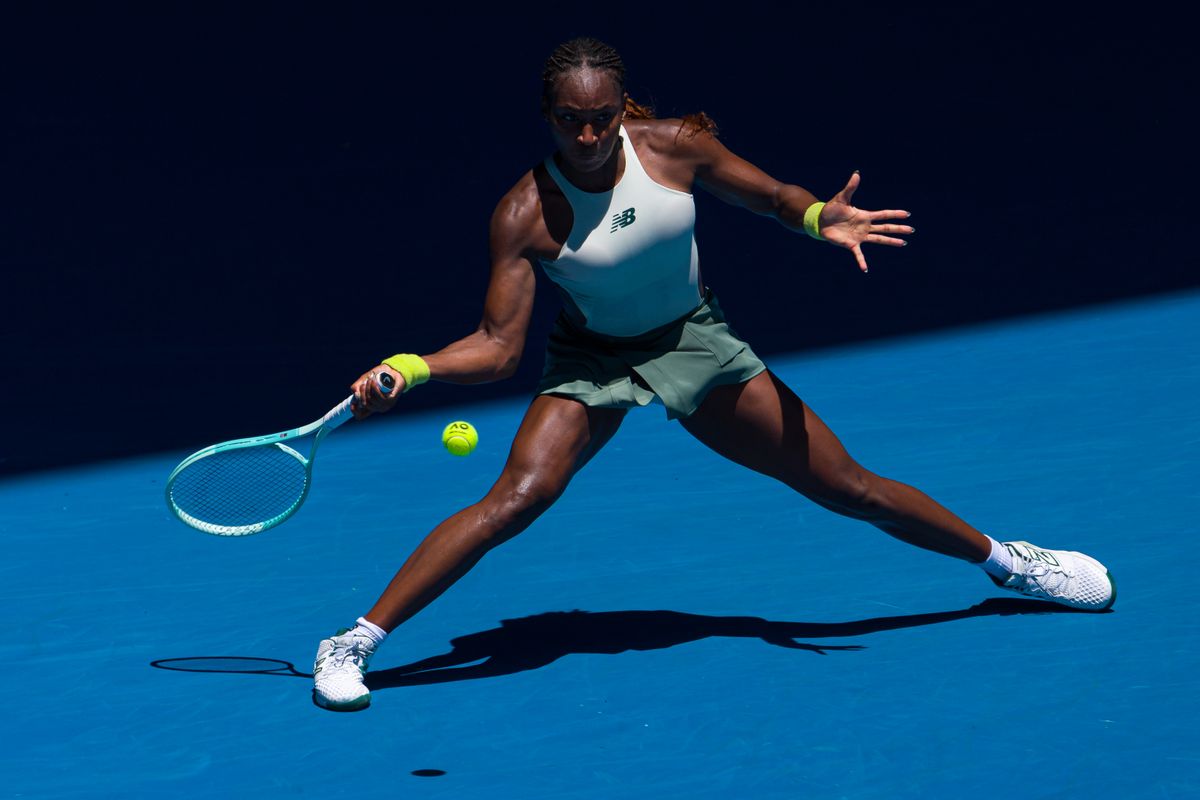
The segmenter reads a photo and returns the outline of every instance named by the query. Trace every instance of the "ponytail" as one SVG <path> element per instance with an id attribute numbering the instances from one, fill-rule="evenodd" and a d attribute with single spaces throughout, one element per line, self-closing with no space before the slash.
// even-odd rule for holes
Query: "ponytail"
<path id="1" fill-rule="evenodd" d="M 718 136 L 718 127 L 713 119 L 702 111 L 697 113 L 687 115 L 683 117 L 680 133 L 687 131 L 689 138 L 693 137 L 701 132 L 705 132 L 714 137 Z M 656 119 L 653 107 L 640 104 L 626 95 L 625 102 L 625 117 L 629 119 Z"/>

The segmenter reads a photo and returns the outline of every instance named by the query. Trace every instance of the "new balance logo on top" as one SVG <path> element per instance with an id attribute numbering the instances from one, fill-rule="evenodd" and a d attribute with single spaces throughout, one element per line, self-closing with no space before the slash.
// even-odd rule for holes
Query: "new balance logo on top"
<path id="1" fill-rule="evenodd" d="M 1051 552 L 1044 550 L 1039 550 L 1027 545 L 1020 548 L 1014 545 L 1020 545 L 1026 543 L 1003 543 L 1004 547 L 1009 550 L 1012 555 L 1021 558 L 1031 561 L 1040 561 L 1052 566 L 1062 566 Z"/>
<path id="2" fill-rule="evenodd" d="M 612 220 L 612 226 L 609 233 L 615 233 L 619 228 L 623 228 L 632 224 L 636 221 L 635 208 L 630 208 L 618 214 L 613 215 Z"/>

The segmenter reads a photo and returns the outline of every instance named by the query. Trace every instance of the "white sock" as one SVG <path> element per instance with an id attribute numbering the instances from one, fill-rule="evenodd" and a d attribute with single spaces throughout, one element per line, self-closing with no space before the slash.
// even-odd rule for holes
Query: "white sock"
<path id="1" fill-rule="evenodd" d="M 988 538 L 991 544 L 991 551 L 988 559 L 979 565 L 988 573 L 996 578 L 1006 579 L 1012 574 L 1013 568 L 1012 554 L 999 542 L 989 536 Z"/>
<path id="2" fill-rule="evenodd" d="M 362 635 L 372 639 L 377 645 L 381 644 L 386 638 L 388 634 L 386 631 L 362 617 L 356 620 L 357 627 L 351 633 L 358 635 Z"/>

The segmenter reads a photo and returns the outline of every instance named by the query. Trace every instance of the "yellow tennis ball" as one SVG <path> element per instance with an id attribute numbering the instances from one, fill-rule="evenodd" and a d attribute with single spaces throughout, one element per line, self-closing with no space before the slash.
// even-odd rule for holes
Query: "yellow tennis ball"
<path id="1" fill-rule="evenodd" d="M 446 426 L 442 434 L 442 441 L 447 450 L 452 454 L 458 456 L 465 456 L 473 452 L 478 443 L 478 434 L 475 428 L 470 423 L 463 421 L 455 421 Z"/>

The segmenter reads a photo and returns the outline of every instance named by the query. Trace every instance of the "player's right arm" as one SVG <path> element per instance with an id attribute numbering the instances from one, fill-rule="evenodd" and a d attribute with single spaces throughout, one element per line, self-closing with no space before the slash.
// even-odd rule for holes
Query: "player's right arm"
<path id="1" fill-rule="evenodd" d="M 432 379 L 463 384 L 490 382 L 510 377 L 515 371 L 523 350 L 535 295 L 535 278 L 531 248 L 532 226 L 540 221 L 540 215 L 524 195 L 521 182 L 516 188 L 502 199 L 493 214 L 490 227 L 491 274 L 484 304 L 483 316 L 475 332 L 424 358 L 429 365 Z"/>
<path id="2" fill-rule="evenodd" d="M 507 378 L 515 372 L 523 350 L 535 294 L 535 283 L 533 245 L 539 224 L 544 227 L 536 187 L 530 175 L 526 175 L 499 203 L 493 214 L 490 226 L 491 273 L 480 324 L 474 332 L 423 358 L 430 368 L 430 379 L 459 384 L 485 383 Z M 390 410 L 404 388 L 404 378 L 390 367 L 381 364 L 361 376 L 353 385 L 359 416 Z M 373 377 L 383 372 L 391 373 L 397 388 L 385 397 L 379 391 Z"/>

